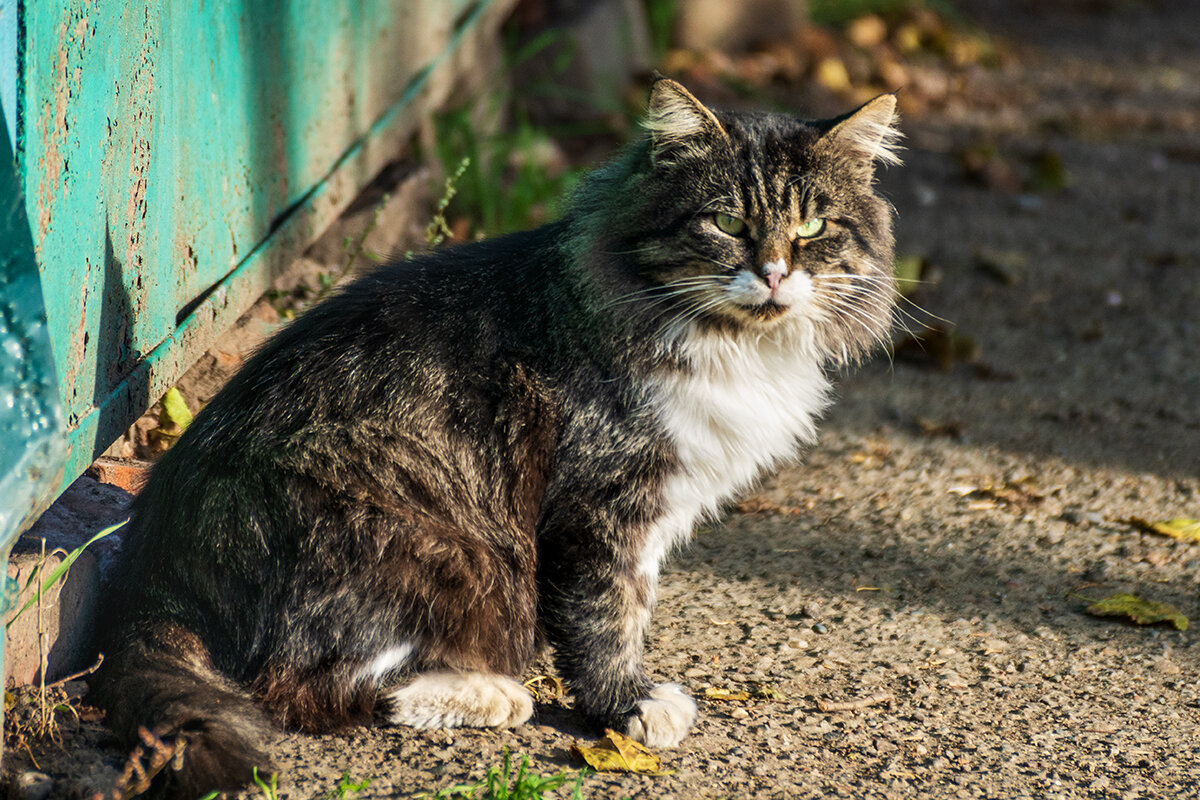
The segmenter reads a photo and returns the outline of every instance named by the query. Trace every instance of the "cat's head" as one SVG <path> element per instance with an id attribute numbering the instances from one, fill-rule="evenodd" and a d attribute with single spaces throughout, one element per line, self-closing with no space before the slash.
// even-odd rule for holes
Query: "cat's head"
<path id="1" fill-rule="evenodd" d="M 839 119 L 811 122 L 780 114 L 733 112 L 709 109 L 676 82 L 660 78 L 652 88 L 645 126 L 648 134 L 635 150 L 618 194 L 623 205 L 615 221 L 623 232 L 619 249 L 629 255 L 646 287 L 640 296 L 671 333 L 691 327 L 762 331 L 775 327 L 809 327 L 824 356 L 843 363 L 858 358 L 883 339 L 889 327 L 894 299 L 892 209 L 873 189 L 876 165 L 896 163 L 895 95 L 883 95 Z"/>

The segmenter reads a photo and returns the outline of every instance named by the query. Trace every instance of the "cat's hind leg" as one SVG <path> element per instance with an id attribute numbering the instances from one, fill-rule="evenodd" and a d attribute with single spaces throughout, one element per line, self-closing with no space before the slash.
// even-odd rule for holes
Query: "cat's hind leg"
<path id="1" fill-rule="evenodd" d="M 409 636 L 413 649 L 396 673 L 409 675 L 405 683 L 380 693 L 379 716 L 392 723 L 422 728 L 463 727 L 512 727 L 527 721 L 533 713 L 532 695 L 516 679 L 531 662 L 535 649 L 536 605 L 533 544 L 528 538 L 498 527 L 484 534 L 464 531 L 465 525 L 427 521 L 419 530 L 412 530 L 405 544 L 391 552 L 390 574 L 410 577 L 397 596 L 404 596 L 402 621 L 396 627 L 397 635 Z M 388 676 L 381 672 L 377 676 L 384 682 Z"/>
<path id="2" fill-rule="evenodd" d="M 532 695 L 512 677 L 484 672 L 444 672 L 423 673 L 405 685 L 388 691 L 381 698 L 381 707 L 388 722 L 420 728 L 473 727 L 509 728 L 524 723 L 533 713 Z"/>

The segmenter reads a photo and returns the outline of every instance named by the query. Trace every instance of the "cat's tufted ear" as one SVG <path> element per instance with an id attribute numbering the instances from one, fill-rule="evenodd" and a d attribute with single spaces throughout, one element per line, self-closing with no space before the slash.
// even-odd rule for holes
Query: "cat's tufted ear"
<path id="1" fill-rule="evenodd" d="M 890 93 L 878 96 L 854 111 L 834 121 L 832 126 L 821 140 L 839 153 L 870 166 L 877 162 L 892 165 L 901 163 L 898 153 L 901 133 L 895 126 L 897 119 L 895 94 Z"/>
<path id="2" fill-rule="evenodd" d="M 672 80 L 660 77 L 652 84 L 647 114 L 643 124 L 650 134 L 652 156 L 656 162 L 686 154 L 701 154 L 716 142 L 725 140 L 729 137 L 715 115 L 680 84 Z"/>

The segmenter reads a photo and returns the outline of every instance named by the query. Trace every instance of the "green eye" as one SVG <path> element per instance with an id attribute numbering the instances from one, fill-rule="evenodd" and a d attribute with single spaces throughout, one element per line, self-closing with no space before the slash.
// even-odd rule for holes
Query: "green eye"
<path id="1" fill-rule="evenodd" d="M 825 227 L 825 220 L 822 218 L 812 218 L 801 223 L 797 230 L 797 237 L 806 239 L 813 238 L 821 234 Z"/>
<path id="2" fill-rule="evenodd" d="M 725 213 L 718 212 L 714 216 L 714 222 L 718 229 L 731 236 L 740 236 L 744 234 L 746 230 L 746 224 L 744 220 Z"/>

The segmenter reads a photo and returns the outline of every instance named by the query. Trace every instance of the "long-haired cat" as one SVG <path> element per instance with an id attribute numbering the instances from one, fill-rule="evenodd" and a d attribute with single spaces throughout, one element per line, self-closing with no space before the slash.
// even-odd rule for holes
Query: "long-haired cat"
<path id="1" fill-rule="evenodd" d="M 249 781 L 275 726 L 319 733 L 377 719 L 415 727 L 514 726 L 530 718 L 534 705 L 519 680 L 544 636 L 584 718 L 661 748 L 679 744 L 695 720 L 697 707 L 677 684 L 653 684 L 641 659 L 661 560 L 706 515 L 815 437 L 815 421 L 828 402 L 828 370 L 864 356 L 889 328 L 893 302 L 891 209 L 872 189 L 876 165 L 895 162 L 894 95 L 884 95 L 840 119 L 809 123 L 784 115 L 712 111 L 670 79 L 653 84 L 643 137 L 584 181 L 562 219 L 533 231 L 468 245 L 375 270 L 303 315 L 268 342 L 201 414 L 155 468 L 135 504 L 100 640 L 107 658 L 92 687 L 116 732 L 133 742 L 140 727 L 186 747 L 161 789 L 188 798 Z"/>

